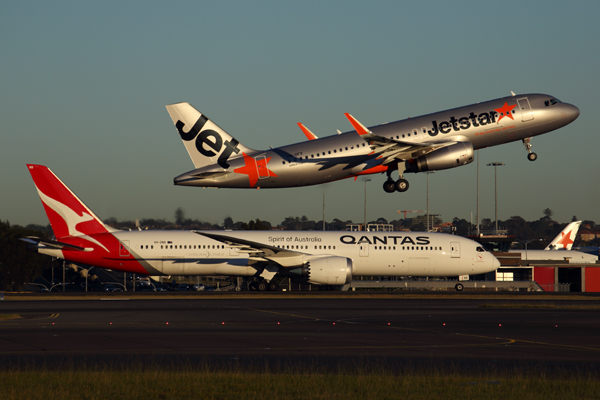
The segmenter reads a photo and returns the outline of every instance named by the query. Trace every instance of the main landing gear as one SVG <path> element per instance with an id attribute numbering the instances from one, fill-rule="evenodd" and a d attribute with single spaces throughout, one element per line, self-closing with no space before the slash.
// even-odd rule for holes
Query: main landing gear
<path id="1" fill-rule="evenodd" d="M 531 161 L 535 161 L 537 159 L 537 155 L 536 153 L 531 151 L 531 147 L 532 147 L 531 143 L 531 139 L 530 137 L 522 140 L 526 149 L 528 152 L 527 158 Z"/>
<path id="2" fill-rule="evenodd" d="M 398 164 L 399 178 L 397 181 L 394 181 L 391 176 L 392 170 L 389 169 L 386 171 L 387 175 L 387 179 L 385 183 L 384 181 L 383 187 L 384 191 L 388 193 L 392 193 L 396 191 L 400 192 L 404 192 L 408 190 L 409 186 L 409 182 L 403 177 L 404 167 L 404 162 Z"/>
<path id="3" fill-rule="evenodd" d="M 250 282 L 249 285 L 249 289 L 252 291 L 277 291 L 279 288 L 279 284 L 273 280 L 272 280 L 268 282 L 264 279 L 258 279 L 260 280 Z"/>
<path id="4" fill-rule="evenodd" d="M 384 191 L 388 193 L 392 193 L 396 191 L 400 192 L 404 192 L 408 190 L 409 186 L 409 184 L 407 180 L 402 178 L 397 181 L 395 181 L 391 179 L 389 179 L 385 182 L 384 183 L 383 187 Z"/>

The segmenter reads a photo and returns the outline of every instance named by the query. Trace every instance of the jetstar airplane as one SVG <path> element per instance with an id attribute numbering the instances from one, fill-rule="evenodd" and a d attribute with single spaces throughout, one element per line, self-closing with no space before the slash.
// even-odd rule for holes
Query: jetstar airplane
<path id="1" fill-rule="evenodd" d="M 350 282 L 353 276 L 450 276 L 479 274 L 493 271 L 499 267 L 499 261 L 477 243 L 469 239 L 448 234 L 417 232 L 331 232 L 305 231 L 119 231 L 107 226 L 47 167 L 39 165 L 27 165 L 55 234 L 54 240 L 33 237 L 21 238 L 40 253 L 77 263 L 141 274 L 160 276 L 183 275 L 255 277 L 251 287 L 260 290 L 277 290 L 279 277 L 289 277 L 297 281 L 315 284 L 342 285 Z"/>
<path id="2" fill-rule="evenodd" d="M 509 252 L 521 253 L 521 260 L 565 260 L 571 263 L 596 263 L 598 260 L 598 255 L 591 254 L 581 251 L 572 250 L 572 246 L 582 221 L 575 221 L 567 225 L 552 241 L 544 250 L 512 250 Z"/>
<path id="3" fill-rule="evenodd" d="M 571 250 L 582 221 L 575 221 L 568 224 L 552 241 L 544 250 Z"/>
<path id="4" fill-rule="evenodd" d="M 299 124 L 309 141 L 258 151 L 244 146 L 188 103 L 179 103 L 165 106 L 169 113 L 193 162 L 195 169 L 174 178 L 175 185 L 226 188 L 281 188 L 314 185 L 366 174 L 387 173 L 387 179 L 383 186 L 385 192 L 406 191 L 409 185 L 403 174 L 448 169 L 471 163 L 474 158 L 474 150 L 522 140 L 532 162 L 538 157 L 531 151 L 531 137 L 558 129 L 574 121 L 579 115 L 579 109 L 574 105 L 563 103 L 552 96 L 543 94 L 512 95 L 512 96 L 367 128 L 349 114 L 345 114 L 355 130 L 320 138 L 303 125 Z M 398 171 L 399 179 L 395 181 L 392 177 L 393 172 Z"/>

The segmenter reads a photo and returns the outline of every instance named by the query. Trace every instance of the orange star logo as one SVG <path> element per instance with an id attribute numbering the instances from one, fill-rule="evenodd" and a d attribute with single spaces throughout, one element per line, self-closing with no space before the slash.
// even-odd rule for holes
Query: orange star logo
<path id="1" fill-rule="evenodd" d="M 498 112 L 500 115 L 498 122 L 500 122 L 505 116 L 510 118 L 510 119 L 514 120 L 511 110 L 516 107 L 516 104 L 512 106 L 509 106 L 506 101 L 504 105 L 504 106 L 498 109 L 494 109 L 494 111 Z"/>
<path id="2" fill-rule="evenodd" d="M 561 232 L 562 237 L 561 238 L 556 244 L 558 245 L 562 245 L 564 249 L 566 249 L 568 245 L 573 244 L 573 240 L 570 239 L 571 233 L 573 231 L 570 231 L 566 234 L 565 234 Z"/>
<path id="3" fill-rule="evenodd" d="M 244 163 L 245 161 L 245 166 L 238 168 L 234 170 L 235 173 L 246 174 L 249 176 L 249 186 L 254 187 L 258 181 L 260 177 L 277 177 L 277 175 L 268 169 L 267 165 L 271 159 L 271 157 L 257 160 L 254 158 L 243 153 Z"/>

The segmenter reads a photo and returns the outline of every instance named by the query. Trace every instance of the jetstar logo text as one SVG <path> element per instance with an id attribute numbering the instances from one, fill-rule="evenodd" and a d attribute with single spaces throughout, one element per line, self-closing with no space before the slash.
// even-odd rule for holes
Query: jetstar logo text
<path id="1" fill-rule="evenodd" d="M 468 129 L 472 127 L 479 127 L 498 122 L 505 117 L 507 117 L 514 120 L 512 113 L 512 111 L 517 105 L 509 106 L 506 101 L 503 107 L 488 112 L 484 112 L 477 115 L 473 112 L 466 116 L 457 119 L 454 115 L 448 121 L 442 121 L 432 120 L 432 128 L 426 132 L 431 136 L 435 136 L 439 133 L 447 134 L 452 131 L 457 132 Z"/>
<path id="2" fill-rule="evenodd" d="M 362 244 L 403 245 L 407 244 L 416 245 L 426 245 L 430 244 L 430 239 L 426 236 L 419 236 L 415 237 L 407 236 L 391 236 L 387 235 L 382 237 L 374 235 L 370 237 L 366 236 L 362 236 L 358 239 L 352 235 L 345 235 L 340 237 L 340 241 L 345 244 Z"/>
<path id="3" fill-rule="evenodd" d="M 231 142 L 226 140 L 223 144 L 223 139 L 219 133 L 211 129 L 201 130 L 209 120 L 202 114 L 192 128 L 186 133 L 183 129 L 185 125 L 182 121 L 177 120 L 176 127 L 183 141 L 190 141 L 195 139 L 196 149 L 203 155 L 207 157 L 212 157 L 221 152 L 224 145 L 225 149 L 219 156 L 217 163 L 225 169 L 229 168 L 228 160 L 232 153 L 239 153 L 238 144 L 240 143 L 232 137 Z"/>

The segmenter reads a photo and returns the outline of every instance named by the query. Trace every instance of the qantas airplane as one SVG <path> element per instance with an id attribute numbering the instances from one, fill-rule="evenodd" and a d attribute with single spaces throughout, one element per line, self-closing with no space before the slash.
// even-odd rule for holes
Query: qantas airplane
<path id="1" fill-rule="evenodd" d="M 22 238 L 37 252 L 76 263 L 154 276 L 177 276 L 186 275 L 255 277 L 250 287 L 256 290 L 277 290 L 279 277 L 289 277 L 296 281 L 315 284 L 338 285 L 349 283 L 354 276 L 451 276 L 480 274 L 492 271 L 499 267 L 499 261 L 476 242 L 459 236 L 437 233 L 413 232 L 344 232 L 292 231 L 118 231 L 105 225 L 49 168 L 39 165 L 27 165 L 55 235 L 53 240 L 31 237 Z"/>
<path id="2" fill-rule="evenodd" d="M 580 113 L 576 106 L 562 102 L 552 96 L 543 94 L 528 94 L 516 95 L 512 96 L 366 128 L 350 114 L 345 114 L 355 130 L 331 136 L 319 138 L 302 124 L 298 124 L 309 140 L 303 142 L 266 150 L 254 150 L 244 146 L 200 112 L 185 102 L 165 106 L 169 113 L 193 162 L 195 169 L 173 178 L 175 185 L 226 188 L 278 188 L 314 185 L 367 174 L 386 173 L 388 177 L 383 186 L 385 192 L 406 191 L 409 185 L 403 174 L 448 169 L 471 163 L 474 158 L 474 150 L 522 140 L 528 153 L 528 160 L 537 160 L 536 153 L 531 152 L 531 138 L 560 128 L 574 121 Z M 398 180 L 391 178 L 395 170 L 398 174 Z"/>

